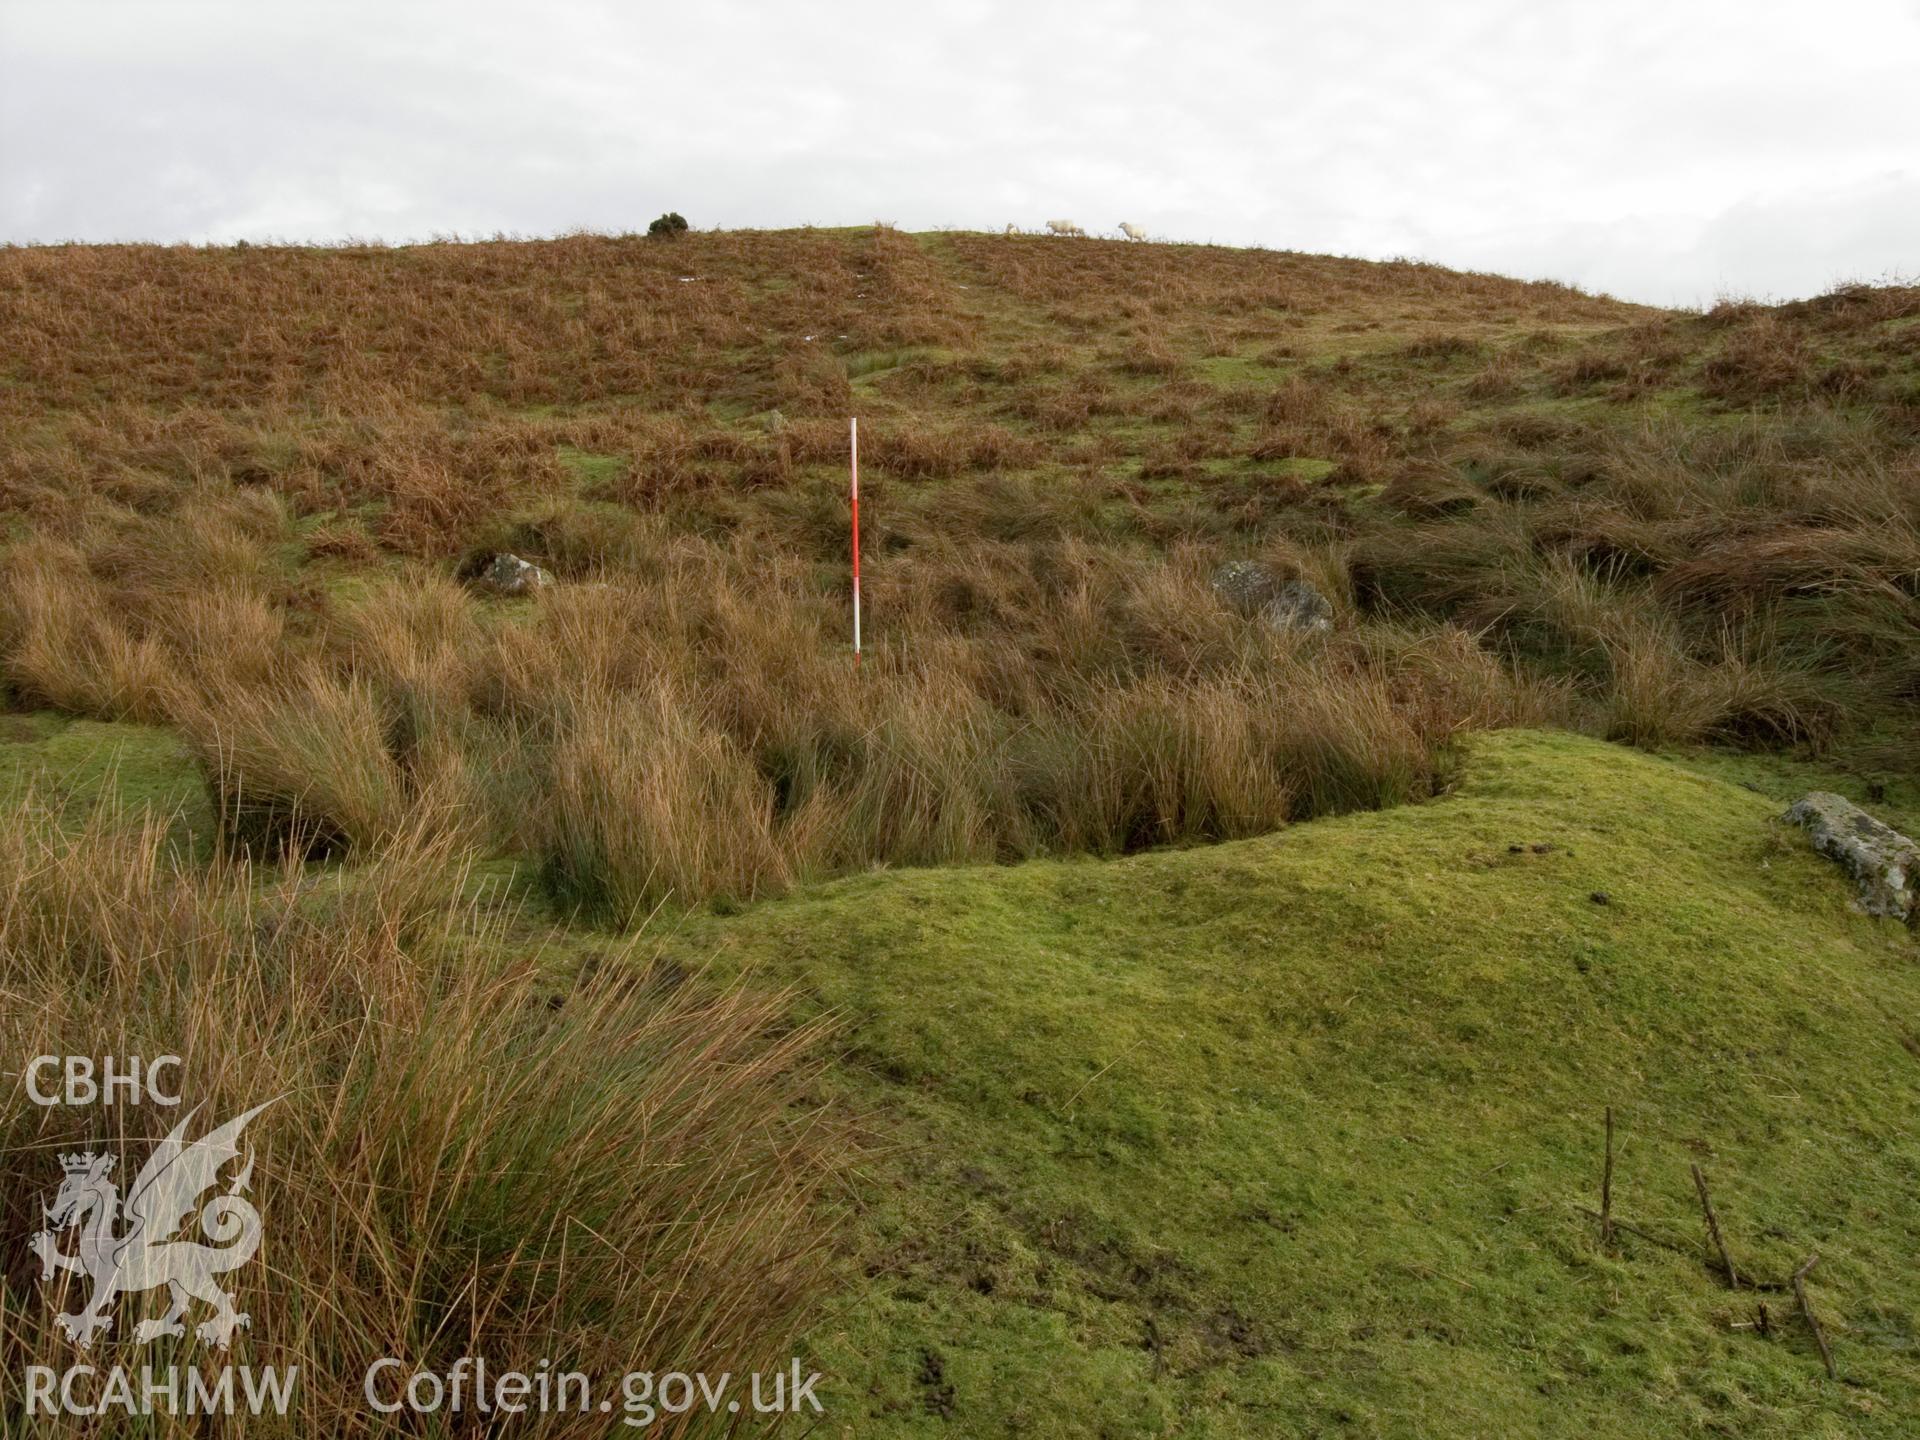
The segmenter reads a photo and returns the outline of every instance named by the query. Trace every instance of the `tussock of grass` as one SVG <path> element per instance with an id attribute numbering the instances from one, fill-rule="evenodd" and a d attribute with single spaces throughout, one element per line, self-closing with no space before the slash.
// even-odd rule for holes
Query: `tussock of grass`
<path id="1" fill-rule="evenodd" d="M 27 702 L 107 719 L 160 720 L 166 718 L 173 688 L 167 652 L 154 638 L 134 636 L 111 617 L 105 595 L 85 572 L 80 556 L 66 545 L 31 542 L 11 548 L 4 580 L 5 608 L 0 614 L 0 636 L 9 684 Z"/>
<path id="2" fill-rule="evenodd" d="M 737 744 L 702 724 L 692 698 L 661 684 L 633 695 L 588 694 L 569 699 L 552 747 L 535 838 L 546 881 L 561 904 L 630 925 L 669 896 L 730 899 L 777 887 L 784 877 L 773 831 L 773 797 Z"/>
<path id="3" fill-rule="evenodd" d="M 224 836 L 239 852 L 272 856 L 288 852 L 316 859 L 376 843 L 404 826 L 411 796 L 378 694 L 367 683 L 310 672 L 283 689 L 262 692 L 223 687 L 199 694 L 181 705 L 181 719 L 216 800 Z"/>
<path id="4" fill-rule="evenodd" d="M 781 1025 L 781 998 L 694 984 L 615 955 L 573 981 L 548 976 L 526 955 L 506 960 L 499 918 L 458 905 L 460 862 L 432 824 L 400 832 L 350 875 L 243 865 L 196 874 L 168 863 L 163 826 L 99 811 L 75 833 L 27 805 L 0 832 L 0 984 L 35 1003 L 9 1006 L 0 1024 L 8 1054 L 118 1054 L 179 1054 L 189 1099 L 220 1118 L 280 1096 L 247 1130 L 259 1164 L 250 1198 L 260 1208 L 272 1269 L 240 1277 L 253 1325 L 236 1340 L 235 1361 L 299 1368 L 299 1405 L 284 1431 L 255 1420 L 248 1433 L 327 1434 L 365 1424 L 361 1380 L 372 1356 L 442 1369 L 463 1354 L 532 1373 L 544 1356 L 610 1377 L 634 1368 L 775 1368 L 820 1290 L 827 1216 L 814 1202 L 835 1150 L 801 1107 L 817 1027 Z M 127 1145 L 127 1119 L 110 1110 L 36 1108 L 16 1086 L 0 1110 L 8 1153 L 47 1161 L 8 1167 L 5 1210 L 35 1214 L 54 1151 Z M 72 1361 L 47 1304 L 28 1290 L 10 1290 L 0 1352 L 8 1369 Z M 129 1333 L 138 1312 L 123 1305 L 109 1338 Z M 546 1433 L 598 1433 L 605 1420 L 571 1430 L 563 1416 Z"/>

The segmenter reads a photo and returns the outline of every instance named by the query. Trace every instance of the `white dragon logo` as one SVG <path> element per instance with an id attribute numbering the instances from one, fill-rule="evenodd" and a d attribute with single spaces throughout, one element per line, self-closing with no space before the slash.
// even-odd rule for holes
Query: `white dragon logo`
<path id="1" fill-rule="evenodd" d="M 220 1183 L 220 1169 L 240 1155 L 238 1140 L 244 1126 L 274 1102 L 268 1101 L 188 1144 L 183 1138 L 197 1106 L 153 1149 L 123 1204 L 111 1176 L 116 1159 L 112 1154 L 77 1153 L 60 1155 L 66 1177 L 46 1215 L 49 1225 L 32 1238 L 44 1281 L 53 1278 L 56 1268 L 82 1273 L 94 1282 L 91 1296 L 81 1312 L 57 1314 L 56 1323 L 82 1349 L 112 1325 L 115 1297 L 168 1286 L 172 1302 L 164 1317 L 143 1320 L 136 1329 L 136 1342 L 184 1335 L 183 1315 L 193 1297 L 215 1306 L 215 1313 L 196 1327 L 197 1336 L 222 1348 L 229 1346 L 234 1329 L 250 1326 L 250 1316 L 234 1309 L 234 1296 L 221 1288 L 215 1278 L 244 1264 L 258 1250 L 261 1228 L 259 1212 L 243 1196 L 254 1168 L 251 1154 L 226 1191 L 200 1205 L 200 1196 Z M 181 1237 L 177 1232 L 197 1208 L 201 1229 L 212 1245 Z M 60 1250 L 59 1233 L 79 1228 L 75 1254 Z M 128 1228 L 116 1237 L 115 1224 L 123 1219 Z"/>

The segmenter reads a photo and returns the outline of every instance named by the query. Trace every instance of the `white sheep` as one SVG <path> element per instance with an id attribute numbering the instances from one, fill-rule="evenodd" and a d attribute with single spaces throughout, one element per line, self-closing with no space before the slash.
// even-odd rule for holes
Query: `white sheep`
<path id="1" fill-rule="evenodd" d="M 1120 222 L 1118 226 L 1119 231 L 1130 241 L 1143 241 L 1147 239 L 1147 232 L 1142 228 L 1128 222 Z"/>
<path id="2" fill-rule="evenodd" d="M 1070 220 L 1058 219 L 1053 219 L 1046 222 L 1047 229 L 1051 234 L 1061 236 L 1077 236 L 1084 237 L 1086 233 L 1080 226 Z"/>

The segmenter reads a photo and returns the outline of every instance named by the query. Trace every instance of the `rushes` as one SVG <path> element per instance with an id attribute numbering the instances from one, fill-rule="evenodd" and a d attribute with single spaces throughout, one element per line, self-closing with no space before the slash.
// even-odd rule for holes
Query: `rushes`
<path id="1" fill-rule="evenodd" d="M 12 548 L 0 587 L 0 638 L 8 680 L 28 701 L 106 718 L 157 721 L 165 717 L 173 690 L 166 650 L 151 638 L 137 637 L 115 619 L 103 587 L 85 571 L 75 550 L 57 542 L 37 541 Z"/>
<path id="2" fill-rule="evenodd" d="M 1692 743 L 1710 739 L 1761 746 L 1780 746 L 1828 740 L 1842 717 L 1840 701 L 1812 668 L 1779 651 L 1777 644 L 1743 643 L 1731 631 L 1722 636 L 1719 653 L 1704 659 L 1689 652 L 1670 631 L 1637 624 L 1604 640 L 1610 672 L 1604 733 L 1640 746 Z"/>
<path id="3" fill-rule="evenodd" d="M 312 668 L 287 685 L 258 691 L 223 682 L 182 700 L 177 712 L 214 796 L 225 840 L 241 853 L 273 857 L 289 853 L 317 859 L 380 841 L 398 830 L 411 799 L 400 746 L 393 744 L 380 696 L 370 683 Z"/>
<path id="4" fill-rule="evenodd" d="M 1269 538 L 1260 554 L 1285 573 L 1311 575 L 1343 620 L 1326 638 L 1277 636 L 1222 609 L 1204 582 L 1220 551 L 1186 540 L 1156 554 L 1114 538 L 1098 481 L 995 478 L 959 486 L 938 504 L 938 527 L 904 502 L 889 507 L 869 602 L 887 621 L 863 671 L 854 673 L 838 643 L 842 598 L 810 558 L 837 539 L 833 512 L 796 488 L 753 503 L 727 538 L 692 535 L 656 516 L 626 527 L 596 567 L 530 606 L 500 607 L 425 567 L 357 581 L 351 593 L 312 610 L 261 558 L 283 521 L 270 509 L 207 508 L 228 536 L 189 555 L 142 558 L 116 526 L 16 546 L 0 613 L 7 681 L 28 699 L 82 713 L 175 723 L 199 756 L 231 852 L 261 859 L 375 853 L 422 812 L 440 817 L 456 847 L 529 861 L 564 908 L 628 926 L 661 904 L 748 898 L 875 865 L 972 863 L 1237 837 L 1328 812 L 1416 800 L 1445 786 L 1461 730 L 1510 723 L 1567 723 L 1647 746 L 1713 739 L 1768 745 L 1822 742 L 1847 722 L 1847 696 L 1879 675 L 1893 694 L 1912 693 L 1914 535 L 1895 469 L 1866 467 L 1820 482 L 1776 439 L 1734 437 L 1696 460 L 1686 486 L 1650 487 L 1661 458 L 1630 437 L 1545 494 L 1495 484 L 1496 462 L 1429 466 L 1422 487 L 1477 496 L 1465 522 L 1448 506 L 1370 533 L 1313 544 Z M 1807 519 L 1754 518 L 1746 537 L 1710 538 L 1715 514 L 1784 497 Z M 1293 388 L 1272 401 L 1279 422 L 1316 411 L 1321 394 Z M 540 534 L 586 533 L 549 519 Z"/>
<path id="5" fill-rule="evenodd" d="M 101 811 L 76 833 L 29 805 L 0 827 L 0 986 L 34 1003 L 7 1006 L 0 1033 L 10 1055 L 91 1054 L 179 1054 L 189 1099 L 220 1119 L 279 1095 L 247 1133 L 259 1159 L 251 1195 L 262 1211 L 267 1263 L 235 1275 L 254 1318 L 235 1359 L 301 1369 L 294 1429 L 254 1419 L 246 1433 L 346 1433 L 365 1421 L 360 1382 L 373 1356 L 442 1367 L 461 1354 L 532 1372 L 544 1356 L 602 1375 L 649 1367 L 773 1368 L 821 1292 L 834 1215 L 818 1198 L 839 1144 L 800 1099 L 810 1081 L 818 1029 L 785 1020 L 786 1001 L 655 973 L 625 952 L 574 975 L 502 957 L 505 917 L 458 903 L 460 860 L 437 821 L 402 830 L 351 872 L 239 865 L 196 874 L 168 867 L 161 821 L 124 822 Z M 40 1110 L 16 1087 L 2 1111 L 7 1153 L 44 1160 L 8 1167 L 5 1213 L 37 1214 L 55 1149 L 121 1146 L 110 1110 Z M 46 1304 L 9 1305 L 0 1350 L 6 1366 L 72 1363 Z"/>
<path id="6" fill-rule="evenodd" d="M 743 898 L 776 887 L 786 876 L 772 833 L 772 794 L 737 744 L 702 723 L 697 709 L 669 683 L 660 680 L 630 695 L 589 692 L 567 700 L 545 766 L 544 796 L 533 827 L 546 881 L 559 903 L 629 926 L 665 899 Z"/>
<path id="7" fill-rule="evenodd" d="M 1530 493 L 1433 463 L 1390 489 L 1386 498 L 1421 521 L 1364 535 L 1352 546 L 1355 589 L 1372 613 L 1450 616 L 1486 634 L 1526 666 L 1570 680 L 1585 701 L 1574 722 L 1646 746 L 1714 740 L 1759 746 L 1823 744 L 1864 720 L 1906 724 L 1888 703 L 1909 692 L 1920 557 L 1920 524 L 1900 460 L 1873 448 L 1856 418 L 1815 415 L 1785 419 L 1752 416 L 1714 427 L 1661 421 L 1601 433 L 1591 453 L 1560 467 L 1562 488 Z M 1458 510 L 1436 502 L 1462 494 Z"/>
<path id="8" fill-rule="evenodd" d="M 1813 744 L 1898 714 L 1915 692 L 1920 513 L 1900 372 L 1911 295 L 1844 292 L 1814 306 L 1662 317 L 1553 286 L 1298 255 L 955 236 L 924 241 L 889 232 L 691 235 L 672 248 L 584 235 L 542 244 L 245 252 L 106 247 L 0 253 L 0 323 L 32 360 L 1 413 L 0 492 L 9 526 L 0 583 L 0 676 L 11 702 L 177 726 L 199 756 L 234 854 L 371 855 L 428 813 L 456 848 L 528 862 L 565 906 L 627 925 L 661 903 L 749 897 L 874 865 L 968 863 L 1230 837 L 1337 810 L 1417 799 L 1445 786 L 1459 731 L 1514 722 L 1568 724 L 1639 743 Z M 1303 642 L 1226 613 L 1204 583 L 1220 560 L 1246 554 L 1314 580 L 1340 627 Z M 858 399 L 868 472 L 870 655 L 857 675 L 843 652 L 845 411 Z M 536 602 L 491 603 L 462 580 L 504 548 L 546 565 L 562 582 Z M 1822 378 L 1835 356 L 1861 367 L 1878 408 L 1844 408 Z M 1711 414 L 1699 389 L 1754 408 Z M 1664 403 L 1604 410 L 1651 386 Z"/>
<path id="9" fill-rule="evenodd" d="M 1243 837 L 1318 814 L 1420 799 L 1443 779 L 1454 734 L 1467 725 L 1513 719 L 1520 707 L 1498 666 L 1477 651 L 1440 655 L 1414 647 L 1273 642 L 1195 673 L 1172 672 L 1140 656 L 1115 658 L 1137 674 L 1065 671 L 1016 711 L 991 703 L 981 690 L 989 647 L 960 646 L 926 667 L 907 665 L 898 649 L 877 650 L 859 678 L 836 657 L 800 662 L 764 627 L 751 633 L 768 651 L 729 656 L 734 714 L 723 720 L 690 699 L 695 690 L 659 685 L 568 705 L 536 803 L 539 847 L 550 883 L 565 900 L 627 921 L 664 898 L 771 893 L 796 878 L 884 864 L 972 863 L 1084 850 L 1110 854 L 1164 843 Z M 1443 694 L 1424 674 L 1465 663 L 1477 678 Z"/>
<path id="10" fill-rule="evenodd" d="M 660 905 L 746 899 L 871 866 L 974 863 L 1240 837 L 1325 813 L 1418 800 L 1444 784 L 1459 730 L 1538 715 L 1537 698 L 1468 640 L 1423 639 L 1376 619 L 1323 638 L 1276 635 L 1223 609 L 1204 580 L 1219 557 L 1202 545 L 1177 545 L 1164 559 L 1077 538 L 1099 515 L 1092 493 L 1008 484 L 956 499 L 944 516 L 956 538 L 887 568 L 872 600 L 889 625 L 860 673 L 837 646 L 838 608 L 811 569 L 753 542 L 650 533 L 609 580 L 565 586 L 524 611 L 493 609 L 455 581 L 417 572 L 363 585 L 307 639 L 258 592 L 239 591 L 190 623 L 171 619 L 143 639 L 173 683 L 152 693 L 155 713 L 179 726 L 201 762 L 230 853 L 262 860 L 376 854 L 428 814 L 459 850 L 525 859 L 563 910 L 629 927 Z M 1267 558 L 1290 573 L 1308 573 L 1347 610 L 1344 551 L 1273 545 Z M 64 692 L 75 707 L 113 704 L 110 694 L 75 686 Z M 134 632 L 96 612 L 108 636 Z"/>

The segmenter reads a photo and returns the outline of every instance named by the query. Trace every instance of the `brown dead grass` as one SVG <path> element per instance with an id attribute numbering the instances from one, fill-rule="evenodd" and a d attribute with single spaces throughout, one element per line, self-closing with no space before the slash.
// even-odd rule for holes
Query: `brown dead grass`
<path id="1" fill-rule="evenodd" d="M 293 1419 L 203 1416 L 205 1435 L 350 1433 L 365 1426 L 362 1381 L 371 1356 L 440 1370 L 464 1354 L 533 1372 L 544 1356 L 613 1380 L 631 1368 L 774 1369 L 823 1292 L 834 1214 L 820 1196 L 847 1152 L 807 1097 L 819 1027 L 790 1025 L 784 997 L 693 985 L 618 948 L 574 979 L 558 979 L 506 944 L 509 917 L 460 902 L 460 861 L 435 820 L 393 835 L 372 863 L 340 876 L 298 865 L 184 870 L 169 856 L 164 821 L 99 812 L 77 832 L 31 804 L 0 826 L 0 985 L 39 1001 L 8 1008 L 0 1029 L 12 1054 L 96 1054 L 107 1036 L 121 1054 L 179 1054 L 195 1100 L 220 1119 L 279 1096 L 247 1130 L 272 1276 L 237 1277 L 253 1323 L 235 1339 L 234 1363 L 299 1370 Z M 3 1108 L 7 1152 L 45 1161 L 8 1167 L 2 1209 L 23 1235 L 35 1228 L 54 1151 L 114 1151 L 128 1174 L 137 1164 L 115 1109 L 34 1107 L 16 1086 Z M 8 1367 L 72 1364 L 73 1351 L 39 1301 L 10 1309 L 0 1351 Z M 606 1419 L 547 1415 L 541 1434 L 603 1434 Z M 121 1305 L 108 1339 L 125 1338 L 141 1312 Z"/>
<path id="2" fill-rule="evenodd" d="M 218 1109 L 279 1089 L 295 1097 L 261 1131 L 280 1295 L 270 1344 L 302 1364 L 308 1400 L 358 1393 L 344 1357 L 485 1354 L 503 1367 L 558 1353 L 604 1369 L 764 1365 L 811 1314 L 833 1228 L 821 1187 L 846 1150 L 812 1119 L 811 1032 L 778 1029 L 780 1006 L 657 974 L 610 936 L 573 971 L 528 960 L 525 941 L 558 914 L 632 927 L 662 906 L 746 899 L 874 866 L 979 863 L 1240 837 L 1330 812 L 1416 801 L 1445 789 L 1463 732 L 1512 723 L 1573 725 L 1646 746 L 1707 740 L 1778 749 L 1862 740 L 1879 763 L 1911 768 L 1920 688 L 1920 414 L 1912 291 L 1846 289 L 1805 305 L 1666 317 L 1556 286 L 1323 256 L 964 235 L 915 238 L 880 229 L 343 249 L 0 248 L 0 702 L 175 726 L 197 756 L 222 824 L 217 856 L 190 867 L 146 821 L 71 823 L 27 804 L 0 823 L 0 951 L 15 1054 L 57 1050 L 75 1033 L 185 1044 Z M 1331 633 L 1279 634 L 1220 605 L 1207 577 L 1226 558 L 1256 558 L 1329 598 Z M 846 649 L 846 418 L 862 416 L 867 656 L 856 670 Z M 536 920 L 458 903 L 476 860 L 514 861 L 543 882 Z M 471 582 L 502 549 L 547 566 L 561 583 L 536 599 L 498 600 Z M 113 1142 L 84 1125 L 56 1135 L 14 1095 L 9 1147 Z M 37 1321 L 0 1336 L 9 1368 L 53 1351 Z"/>
<path id="3" fill-rule="evenodd" d="M 667 895 L 752 894 L 866 864 L 985 859 L 1235 833 L 1247 822 L 1423 794 L 1459 725 L 1542 711 L 1523 671 L 1501 704 L 1455 711 L 1441 668 L 1381 675 L 1375 631 L 1420 622 L 1564 668 L 1604 730 L 1610 684 L 1659 699 L 1647 667 L 1671 663 L 1675 694 L 1740 665 L 1854 688 L 1903 683 L 1914 518 L 1896 408 L 1882 424 L 1831 408 L 1834 366 L 1865 378 L 1841 399 L 1882 397 L 1905 301 L 1849 291 L 1816 305 L 1667 317 L 1549 285 L 1290 254 L 959 235 L 920 240 L 881 230 L 691 235 L 672 247 L 613 237 L 385 250 L 69 248 L 0 251 L 0 321 L 18 358 L 0 395 L 0 492 L 15 530 L 0 588 L 0 667 L 16 702 L 181 725 L 193 739 L 238 845 L 330 851 L 377 847 L 426 792 L 463 812 L 460 844 L 540 860 L 559 894 L 628 918 Z M 1203 578 L 1224 557 L 1262 550 L 1319 573 L 1347 629 L 1311 652 L 1225 622 Z M 844 672 L 845 413 L 863 412 L 872 655 L 858 680 Z M 1276 669 L 1341 715 L 1354 772 L 1401 780 L 1329 785 L 1260 715 Z M 1792 410 L 1777 423 L 1602 426 L 1554 397 L 1625 407 L 1695 382 L 1712 402 Z M 538 561 L 564 582 L 536 604 L 494 605 L 463 584 L 501 549 Z M 1100 777 L 1118 754 L 1160 778 L 1128 800 Z M 1126 703 L 1162 717 L 1157 729 L 1117 730 Z M 675 818 L 675 806 L 715 814 L 710 834 Z M 1229 773 L 1257 804 L 1223 809 Z M 1775 638 L 1723 645 L 1727 625 Z"/>

